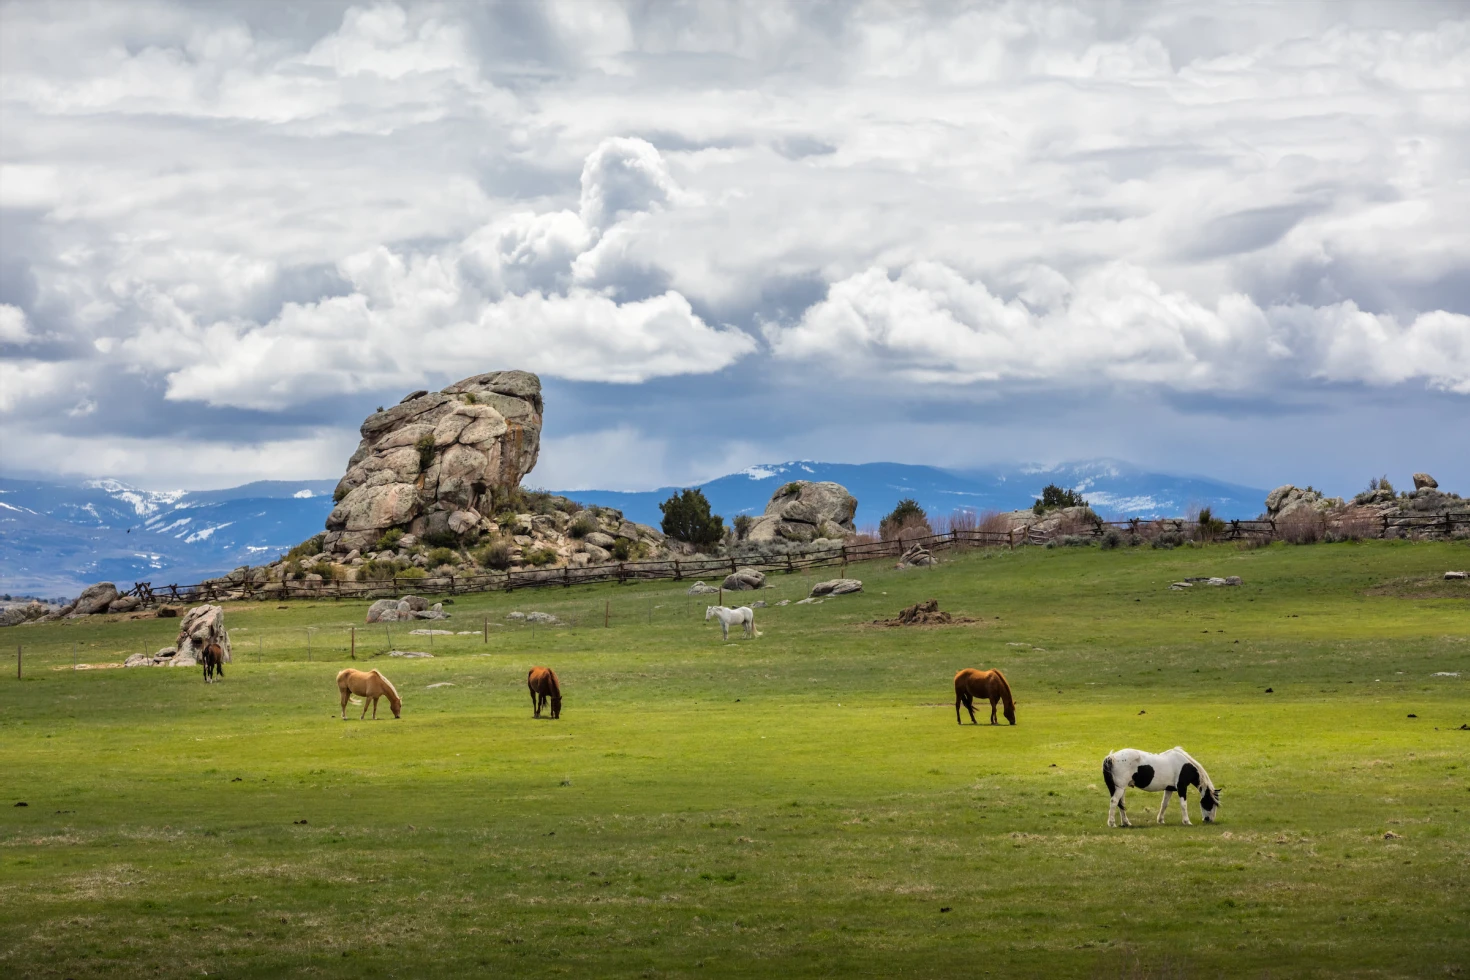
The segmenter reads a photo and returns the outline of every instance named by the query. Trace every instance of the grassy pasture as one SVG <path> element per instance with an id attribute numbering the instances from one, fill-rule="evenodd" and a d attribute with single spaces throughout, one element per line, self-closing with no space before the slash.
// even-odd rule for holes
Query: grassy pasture
<path id="1" fill-rule="evenodd" d="M 403 720 L 339 721 L 333 678 L 367 603 L 227 606 L 236 654 L 223 683 L 205 687 L 196 669 L 69 670 L 70 663 L 112 661 L 169 643 L 178 622 L 82 620 L 4 630 L 5 642 L 25 644 L 25 679 L 0 678 L 0 975 L 23 977 L 164 976 L 819 976 L 1470 976 L 1470 729 L 1470 588 L 1439 576 L 1470 564 L 1465 544 L 1368 542 L 1305 547 L 967 552 L 932 570 L 853 566 L 866 592 L 820 604 L 758 610 L 761 639 L 724 644 L 682 582 L 459 597 L 445 627 L 491 634 L 433 638 L 433 660 L 371 658 L 390 638 L 360 629 L 357 656 L 391 676 L 406 700 Z M 1226 789 L 1221 823 L 1155 826 L 1156 795 L 1130 793 L 1134 830 L 1108 830 L 1100 758 L 1123 745 L 1156 750 L 1184 744 Z M 955 726 L 950 678 L 960 666 L 1000 666 L 1018 692 L 1018 727 Z M 531 721 L 524 673 L 538 662 L 556 667 L 567 693 L 561 721 Z M 931 595 L 974 625 L 903 630 L 870 624 Z M 510 609 L 556 612 L 574 626 L 546 629 L 504 625 Z M 1243 588 L 1167 591 L 1170 580 L 1239 573 Z M 766 601 L 804 596 L 812 577 L 774 575 Z M 429 639 L 397 632 L 395 648 L 427 650 Z"/>

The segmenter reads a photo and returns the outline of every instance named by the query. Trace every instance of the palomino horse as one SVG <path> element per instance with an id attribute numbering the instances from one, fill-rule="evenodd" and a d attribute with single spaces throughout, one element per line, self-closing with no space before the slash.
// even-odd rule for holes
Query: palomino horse
<path id="1" fill-rule="evenodd" d="M 724 641 L 728 640 L 730 625 L 740 624 L 748 638 L 763 635 L 755 629 L 753 608 L 746 606 L 732 608 L 720 606 L 708 606 L 706 613 L 705 621 L 715 617 L 719 617 Z"/>
<path id="2" fill-rule="evenodd" d="M 996 701 L 1003 701 L 1005 717 L 1011 725 L 1016 725 L 1015 704 L 1008 682 L 999 670 L 962 669 L 953 677 L 956 697 L 955 704 L 957 724 L 961 724 L 961 704 L 967 709 L 973 724 L 977 724 L 973 704 L 975 699 L 989 700 L 991 708 L 990 721 L 992 725 L 998 724 L 996 714 Z"/>
<path id="3" fill-rule="evenodd" d="M 201 655 L 201 663 L 203 670 L 203 676 L 206 683 L 213 683 L 215 674 L 222 679 L 224 656 L 223 649 L 217 644 L 212 643 L 206 646 Z"/>
<path id="4" fill-rule="evenodd" d="M 532 667 L 528 674 L 528 686 L 533 706 L 533 718 L 539 718 L 543 707 L 550 701 L 550 718 L 555 719 L 559 718 L 561 707 L 561 691 L 558 678 L 554 671 L 547 667 Z"/>
<path id="5" fill-rule="evenodd" d="M 1221 789 L 1216 787 L 1203 767 L 1179 746 L 1157 755 L 1134 749 L 1122 749 L 1108 755 L 1103 761 L 1103 777 L 1110 799 L 1107 826 L 1115 827 L 1115 814 L 1121 813 L 1121 826 L 1132 826 L 1127 817 L 1124 799 L 1126 788 L 1130 786 L 1147 791 L 1164 793 L 1157 817 L 1157 823 L 1163 824 L 1171 793 L 1178 792 L 1183 824 L 1190 825 L 1186 795 L 1189 785 L 1198 787 L 1201 794 L 1200 802 L 1204 823 L 1214 823 L 1220 804 Z"/>
<path id="6" fill-rule="evenodd" d="M 376 669 L 366 672 L 350 668 L 338 672 L 337 681 L 341 697 L 342 719 L 346 720 L 345 709 L 352 695 L 363 697 L 363 712 L 360 720 L 367 715 L 368 702 L 371 701 L 375 720 L 379 697 L 387 696 L 395 719 L 401 717 L 402 700 L 392 683 Z"/>

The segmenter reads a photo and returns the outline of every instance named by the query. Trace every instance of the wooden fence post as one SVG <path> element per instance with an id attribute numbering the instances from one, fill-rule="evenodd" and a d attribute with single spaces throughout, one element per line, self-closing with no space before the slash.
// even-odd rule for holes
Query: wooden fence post
<path id="1" fill-rule="evenodd" d="M 605 600 L 605 607 L 604 628 L 609 628 L 610 624 L 610 600 Z"/>
<path id="2" fill-rule="evenodd" d="M 482 644 L 488 644 L 488 616 L 484 618 L 483 629 L 483 633 Z"/>
<path id="3" fill-rule="evenodd" d="M 17 679 L 22 680 L 22 671 L 23 649 L 22 645 L 17 645 Z"/>
<path id="4" fill-rule="evenodd" d="M 350 649 L 351 659 L 355 660 L 355 626 L 350 628 Z"/>

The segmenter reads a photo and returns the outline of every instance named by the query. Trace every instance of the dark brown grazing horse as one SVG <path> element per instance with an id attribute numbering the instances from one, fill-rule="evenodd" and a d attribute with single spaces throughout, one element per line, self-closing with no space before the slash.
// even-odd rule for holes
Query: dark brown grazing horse
<path id="1" fill-rule="evenodd" d="M 528 674 L 528 686 L 533 706 L 533 717 L 539 718 L 543 707 L 550 701 L 550 718 L 555 719 L 559 718 L 561 706 L 561 691 L 558 678 L 554 671 L 547 667 L 532 667 Z"/>
<path id="2" fill-rule="evenodd" d="M 1009 684 L 999 670 L 962 669 L 955 675 L 954 684 L 956 695 L 955 706 L 957 723 L 962 724 L 960 708 L 962 704 L 968 710 L 973 724 L 977 724 L 973 704 L 976 699 L 989 700 L 991 708 L 990 724 L 997 725 L 996 704 L 998 700 L 1004 702 L 1004 714 L 1011 726 L 1016 724 L 1014 702 Z"/>
<path id="3" fill-rule="evenodd" d="M 215 674 L 222 679 L 223 675 L 223 649 L 217 644 L 211 643 L 205 647 L 201 655 L 201 661 L 205 683 L 213 683 Z"/>

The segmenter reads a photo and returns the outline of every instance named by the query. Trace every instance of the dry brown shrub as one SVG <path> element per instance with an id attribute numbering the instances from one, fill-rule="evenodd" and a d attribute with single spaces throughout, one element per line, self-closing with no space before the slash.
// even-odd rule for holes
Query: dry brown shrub
<path id="1" fill-rule="evenodd" d="M 1059 536 L 1091 535 L 1095 534 L 1099 525 L 1099 519 L 1090 509 L 1077 513 L 1069 513 L 1062 518 L 1053 534 Z"/>
<path id="2" fill-rule="evenodd" d="M 1278 538 L 1292 544 L 1311 544 L 1321 540 L 1325 531 L 1325 518 L 1320 514 L 1307 508 L 1299 508 L 1288 512 L 1286 516 L 1277 520 L 1276 527 L 1276 534 Z"/>
<path id="3" fill-rule="evenodd" d="M 883 540 L 899 540 L 906 545 L 917 539 L 932 535 L 934 531 L 926 518 L 915 516 L 911 516 L 894 525 L 888 525 L 883 532 Z"/>
<path id="4" fill-rule="evenodd" d="M 1378 538 L 1383 522 L 1373 513 L 1362 509 L 1349 508 L 1334 523 L 1333 536 L 1339 540 L 1357 541 L 1366 538 Z"/>

